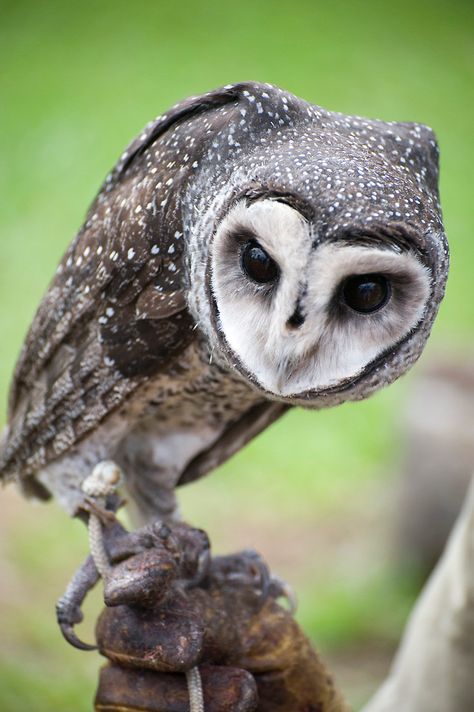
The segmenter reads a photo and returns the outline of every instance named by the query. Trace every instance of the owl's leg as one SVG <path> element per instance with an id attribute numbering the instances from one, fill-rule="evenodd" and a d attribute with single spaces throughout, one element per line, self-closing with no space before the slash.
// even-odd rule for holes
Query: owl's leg
<path id="1" fill-rule="evenodd" d="M 194 572 L 194 580 L 202 578 L 199 566 L 208 562 L 209 543 L 205 537 L 207 546 L 201 551 L 192 546 L 193 537 L 185 539 L 181 542 L 185 551 L 191 549 L 191 556 L 174 556 L 163 546 L 155 547 L 149 552 L 143 551 L 135 556 L 141 560 L 137 576 L 131 576 L 134 568 L 128 566 L 127 560 L 114 566 L 104 540 L 104 519 L 106 525 L 111 513 L 105 510 L 105 497 L 114 495 L 122 477 L 120 468 L 113 462 L 105 461 L 98 464 L 82 484 L 83 493 L 87 496 L 86 509 L 89 513 L 88 529 L 91 557 L 96 573 L 91 575 L 92 569 L 90 563 L 87 569 L 89 576 L 84 576 L 81 568 L 72 583 L 79 605 L 67 607 L 68 617 L 64 605 L 60 607 L 61 615 L 60 626 L 67 640 L 77 647 L 88 650 L 92 647 L 81 642 L 75 635 L 73 629 L 74 622 L 79 622 L 82 618 L 80 606 L 89 588 L 97 582 L 99 575 L 104 579 L 104 598 L 107 605 L 132 604 L 138 598 L 142 604 L 147 604 L 150 592 L 155 594 L 154 599 L 156 603 L 156 588 L 160 590 L 160 595 L 167 593 L 170 583 L 174 579 L 179 563 L 182 575 L 189 575 L 189 565 L 199 552 L 197 571 Z M 204 704 L 200 669 L 196 666 L 185 672 L 189 698 L 189 712 L 204 712 Z M 156 526 L 151 525 L 135 535 L 129 535 L 132 541 L 136 538 L 136 544 L 145 544 L 145 548 L 152 547 L 157 539 L 169 539 L 170 530 L 165 526 L 156 531 Z M 73 594 L 68 589 L 66 601 L 75 600 Z M 190 530 L 184 526 L 182 534 L 186 535 Z M 176 554 L 180 554 L 178 545 Z"/>
<path id="2" fill-rule="evenodd" d="M 81 608 L 87 594 L 96 584 L 100 578 L 100 574 L 93 556 L 89 555 L 85 561 L 75 573 L 64 594 L 58 601 L 56 605 L 56 611 L 57 621 L 63 636 L 73 646 L 83 650 L 93 650 L 96 646 L 85 643 L 78 638 L 74 631 L 74 626 L 84 620 Z M 107 547 L 117 548 L 118 542 L 122 542 L 126 533 L 125 529 L 117 521 L 106 530 Z M 124 549 L 123 542 L 119 551 Z M 135 554 L 135 549 L 131 552 Z"/>
<path id="3" fill-rule="evenodd" d="M 95 466 L 92 472 L 82 483 L 82 489 L 87 498 L 89 517 L 88 524 L 90 551 L 98 572 L 105 579 L 110 572 L 111 568 L 109 557 L 104 545 L 103 520 L 109 514 L 105 508 L 105 497 L 114 495 L 123 477 L 120 469 L 113 461 L 102 461 Z"/>
<path id="4" fill-rule="evenodd" d="M 93 537 L 99 539 L 92 546 L 96 559 L 91 555 L 77 571 L 57 605 L 57 620 L 64 638 L 72 645 L 86 651 L 95 647 L 81 641 L 74 632 L 74 625 L 82 621 L 81 606 L 87 594 L 95 585 L 100 577 L 97 562 L 99 556 L 102 560 L 99 564 L 104 574 L 104 598 L 107 605 L 146 605 L 150 599 L 156 603 L 167 595 L 170 585 L 178 577 L 186 589 L 198 587 L 209 571 L 210 551 L 209 541 L 205 533 L 179 522 L 171 528 L 159 522 L 155 522 L 133 532 L 128 532 L 114 516 L 113 511 L 100 509 L 92 500 L 85 503 L 88 514 L 92 511 L 98 521 L 102 520 L 103 528 L 93 532 Z"/>
<path id="5" fill-rule="evenodd" d="M 83 564 L 77 569 L 64 594 L 58 601 L 56 605 L 56 618 L 62 634 L 68 643 L 81 650 L 95 650 L 96 646 L 81 641 L 74 632 L 74 626 L 83 620 L 82 605 L 88 593 L 96 584 L 101 576 L 98 569 L 96 560 L 90 554 Z M 128 533 L 116 519 L 113 524 L 104 529 L 103 536 L 106 546 L 102 540 L 100 546 L 105 559 L 105 549 L 110 553 L 111 561 L 120 561 L 141 552 L 148 545 L 147 537 L 142 533 Z M 97 547 L 95 546 L 95 554 L 97 559 Z M 108 556 L 105 564 L 108 566 Z"/>
<path id="6" fill-rule="evenodd" d="M 74 631 L 74 626 L 84 620 L 81 608 L 87 594 L 98 582 L 100 575 L 94 556 L 90 555 L 75 573 L 64 594 L 56 604 L 56 611 L 57 621 L 63 636 L 74 647 L 84 650 L 94 650 L 96 646 L 85 643 L 78 638 Z M 123 557 L 137 553 L 137 545 L 136 541 L 128 542 L 128 534 L 117 519 L 109 524 L 104 533 L 108 550 L 113 551 L 116 556 Z"/>
<path id="7" fill-rule="evenodd" d="M 57 603 L 56 608 L 57 621 L 64 638 L 73 646 L 83 650 L 95 650 L 96 646 L 85 643 L 78 638 L 74 631 L 74 625 L 81 622 L 83 618 L 81 607 L 86 595 L 96 584 L 100 577 L 104 575 L 110 566 L 103 541 L 103 535 L 101 518 L 114 525 L 108 529 L 108 539 L 112 540 L 126 533 L 124 529 L 116 519 L 114 512 L 97 505 L 93 498 L 84 505 L 89 514 L 89 536 L 91 543 L 91 554 L 73 576 L 64 594 Z M 117 472 L 110 468 L 97 474 L 95 470 L 88 479 L 93 482 L 85 485 L 84 491 L 91 497 L 104 497 L 113 493 L 118 481 Z"/>

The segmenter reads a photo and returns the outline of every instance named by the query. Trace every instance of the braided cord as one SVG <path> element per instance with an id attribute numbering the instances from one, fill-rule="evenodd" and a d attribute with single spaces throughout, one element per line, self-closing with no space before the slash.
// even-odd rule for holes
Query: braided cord
<path id="1" fill-rule="evenodd" d="M 89 542 L 91 555 L 93 559 L 98 572 L 104 578 L 110 573 L 111 567 L 107 553 L 104 546 L 102 524 L 100 519 L 95 513 L 91 512 L 89 516 L 88 526 Z"/>
<path id="2" fill-rule="evenodd" d="M 190 703 L 189 708 L 189 712 L 204 712 L 204 703 L 202 685 L 201 676 L 198 667 L 196 666 L 187 672 L 186 673 L 186 678 Z"/>

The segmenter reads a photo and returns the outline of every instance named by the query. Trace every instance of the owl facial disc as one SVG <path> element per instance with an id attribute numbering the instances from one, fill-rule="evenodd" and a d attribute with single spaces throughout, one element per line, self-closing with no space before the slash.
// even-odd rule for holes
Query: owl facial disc
<path id="1" fill-rule="evenodd" d="M 249 204 L 244 199 L 233 206 L 218 226 L 211 249 L 211 285 L 220 336 L 245 373 L 261 388 L 277 397 L 294 398 L 308 392 L 322 392 L 364 377 L 371 364 L 407 337 L 421 320 L 431 291 L 431 272 L 414 251 L 401 247 L 396 240 L 351 239 L 350 232 L 339 239 L 321 240 L 314 233 L 313 227 L 298 210 L 275 199 L 261 199 Z"/>

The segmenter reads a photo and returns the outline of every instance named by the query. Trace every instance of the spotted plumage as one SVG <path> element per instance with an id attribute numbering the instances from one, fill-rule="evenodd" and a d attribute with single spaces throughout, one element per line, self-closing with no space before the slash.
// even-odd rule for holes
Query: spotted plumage
<path id="1" fill-rule="evenodd" d="M 104 183 L 82 227 L 64 257 L 31 326 L 16 369 L 10 397 L 8 423 L 0 455 L 0 470 L 4 478 L 18 477 L 26 491 L 41 497 L 53 493 L 73 513 L 80 498 L 80 483 L 99 459 L 114 459 L 124 470 L 128 488 L 142 516 L 172 516 L 175 509 L 174 486 L 202 475 L 226 459 L 292 405 L 319 408 L 362 398 L 404 373 L 422 351 L 444 291 L 448 257 L 438 198 L 438 152 L 433 132 L 423 125 L 361 119 L 323 110 L 271 85 L 245 83 L 226 87 L 182 102 L 147 126 L 125 152 Z M 369 300 L 380 291 L 375 310 Z"/>

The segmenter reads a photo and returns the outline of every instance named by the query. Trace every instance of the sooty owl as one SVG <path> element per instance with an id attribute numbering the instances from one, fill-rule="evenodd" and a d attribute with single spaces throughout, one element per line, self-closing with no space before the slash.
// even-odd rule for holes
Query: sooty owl
<path id="1" fill-rule="evenodd" d="M 438 201 L 438 150 L 432 130 L 419 124 L 368 120 L 325 111 L 269 84 L 241 83 L 186 100 L 150 124 L 128 148 L 105 181 L 79 233 L 65 255 L 32 324 L 16 368 L 9 406 L 9 423 L 2 446 L 0 469 L 4 478 L 17 477 L 26 492 L 43 498 L 54 494 L 72 514 L 81 498 L 81 483 L 98 461 L 112 458 L 125 472 L 127 489 L 143 517 L 171 517 L 175 509 L 174 487 L 203 475 L 221 463 L 293 405 L 317 409 L 365 397 L 403 374 L 421 354 L 443 295 L 449 258 Z"/>

